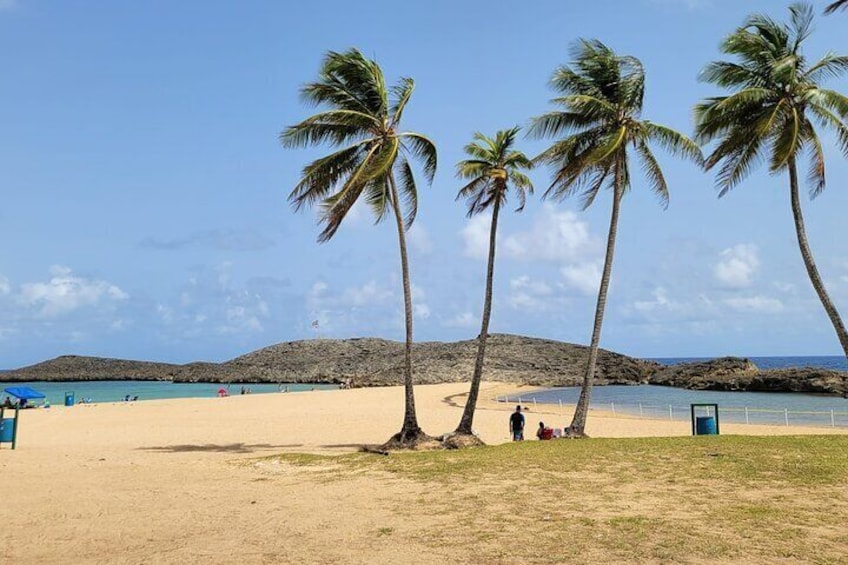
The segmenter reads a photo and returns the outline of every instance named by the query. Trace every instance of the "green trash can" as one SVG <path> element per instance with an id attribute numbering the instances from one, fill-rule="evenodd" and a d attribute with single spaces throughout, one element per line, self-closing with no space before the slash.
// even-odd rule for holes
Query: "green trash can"
<path id="1" fill-rule="evenodd" d="M 66 392 L 65 395 L 65 400 L 64 405 L 67 406 L 72 406 L 74 405 L 75 395 L 74 397 L 74 392 L 70 391 L 72 392 Z"/>

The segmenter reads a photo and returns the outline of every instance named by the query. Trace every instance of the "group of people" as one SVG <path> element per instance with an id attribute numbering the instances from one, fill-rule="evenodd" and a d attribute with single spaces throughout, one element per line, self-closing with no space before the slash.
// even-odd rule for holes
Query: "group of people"
<path id="1" fill-rule="evenodd" d="M 123 401 L 128 402 L 133 401 L 137 401 L 139 398 L 139 396 L 137 395 L 132 396 L 128 394 L 124 397 Z"/>
<path id="2" fill-rule="evenodd" d="M 525 418 L 520 405 L 517 405 L 515 411 L 510 415 L 509 424 L 510 433 L 514 441 L 524 441 L 524 436 Z M 545 426 L 544 422 L 539 421 L 539 426 L 536 433 L 537 439 L 542 440 L 548 440 L 554 438 L 555 434 L 552 428 Z"/>

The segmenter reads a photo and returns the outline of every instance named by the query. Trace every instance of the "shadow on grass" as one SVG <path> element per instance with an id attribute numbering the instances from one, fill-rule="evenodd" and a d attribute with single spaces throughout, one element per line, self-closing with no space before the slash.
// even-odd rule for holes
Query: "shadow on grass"
<path id="1" fill-rule="evenodd" d="M 160 446 L 137 448 L 140 450 L 153 452 L 168 453 L 205 452 L 236 453 L 253 453 L 258 450 L 272 449 L 293 448 L 302 447 L 304 444 L 285 444 L 281 445 L 263 444 L 254 444 L 234 443 L 223 445 L 215 444 L 193 445 L 176 445 Z"/>

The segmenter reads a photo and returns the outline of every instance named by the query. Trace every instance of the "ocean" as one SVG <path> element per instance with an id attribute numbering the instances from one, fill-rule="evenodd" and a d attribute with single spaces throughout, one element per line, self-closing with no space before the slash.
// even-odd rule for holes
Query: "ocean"
<path id="1" fill-rule="evenodd" d="M 242 384 L 194 383 L 175 383 L 167 381 L 97 381 L 51 382 L 18 382 L 14 383 L 0 382 L 0 394 L 8 386 L 28 386 L 44 394 L 51 404 L 64 404 L 66 393 L 73 394 L 75 403 L 88 399 L 92 402 L 111 402 L 122 401 L 128 396 L 132 398 L 137 396 L 139 401 L 155 399 L 217 397 L 219 389 L 224 388 L 231 395 L 237 395 L 241 393 Z M 278 393 L 282 391 L 295 392 L 310 390 L 338 389 L 338 385 L 275 383 L 271 384 L 251 384 L 243 386 L 256 394 Z"/>

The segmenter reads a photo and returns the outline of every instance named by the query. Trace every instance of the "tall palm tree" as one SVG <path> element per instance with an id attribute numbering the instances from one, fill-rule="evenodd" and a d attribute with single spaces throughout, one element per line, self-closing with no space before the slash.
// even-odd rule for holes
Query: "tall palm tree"
<path id="1" fill-rule="evenodd" d="M 801 49 L 811 30 L 814 9 L 808 4 L 796 4 L 790 7 L 790 23 L 783 25 L 764 15 L 750 15 L 742 26 L 725 39 L 721 47 L 722 53 L 736 57 L 736 62 L 720 61 L 709 64 L 702 73 L 702 79 L 730 90 L 731 95 L 708 98 L 696 106 L 696 138 L 703 143 L 719 140 L 704 164 L 707 171 L 720 164 L 717 179 L 720 197 L 739 184 L 762 158 L 768 158 L 770 173 L 788 173 L 791 205 L 799 247 L 809 278 L 833 325 L 844 352 L 848 357 L 848 335 L 837 310 L 828 295 L 819 274 L 808 242 L 800 203 L 797 160 L 805 154 L 809 156 L 808 180 L 812 199 L 825 189 L 825 164 L 821 141 L 816 131 L 814 121 L 822 128 L 834 130 L 843 154 L 848 158 L 848 98 L 835 91 L 821 88 L 820 80 L 848 72 L 848 57 L 829 54 L 810 66 Z"/>
<path id="2" fill-rule="evenodd" d="M 603 269 L 596 307 L 588 361 L 576 410 L 567 434 L 571 437 L 583 437 L 593 382 L 614 252 L 621 199 L 631 186 L 630 154 L 635 152 L 651 188 L 665 207 L 669 199 L 668 189 L 664 175 L 648 143 L 653 141 L 672 153 L 702 163 L 702 155 L 697 145 L 684 135 L 672 129 L 641 119 L 645 86 L 644 72 L 640 60 L 629 56 L 619 56 L 598 40 L 579 40 L 572 49 L 573 63 L 555 70 L 550 84 L 560 95 L 552 100 L 558 109 L 533 119 L 530 133 L 538 137 L 558 137 L 554 144 L 536 158 L 535 162 L 551 165 L 553 169 L 553 181 L 543 196 L 560 199 L 580 193 L 584 210 L 590 206 L 603 188 L 612 190 L 612 210 Z"/>
<path id="3" fill-rule="evenodd" d="M 840 9 L 844 9 L 848 8 L 848 0 L 837 0 L 827 6 L 824 13 L 826 14 L 830 14 Z"/>
<path id="4" fill-rule="evenodd" d="M 427 183 L 432 183 L 437 163 L 436 148 L 432 141 L 418 133 L 400 130 L 400 121 L 414 89 L 414 80 L 402 77 L 395 86 L 387 87 L 382 70 L 375 61 L 367 59 L 356 48 L 343 53 L 329 52 L 324 58 L 318 80 L 302 87 L 302 98 L 312 105 L 322 105 L 327 108 L 280 133 L 281 144 L 288 148 L 326 144 L 340 149 L 311 163 L 303 169 L 302 177 L 288 198 L 295 210 L 320 203 L 320 222 L 324 227 L 317 240 L 321 243 L 331 239 L 354 204 L 363 197 L 379 222 L 391 213 L 396 223 L 401 262 L 406 325 L 404 365 L 405 413 L 401 431 L 389 441 L 408 446 L 425 437 L 417 422 L 412 381 L 411 350 L 413 335 L 412 302 L 405 232 L 414 221 L 417 210 L 417 188 L 410 162 L 411 157 L 420 160 Z"/>
<path id="5" fill-rule="evenodd" d="M 517 212 L 523 211 L 527 193 L 533 193 L 532 181 L 521 171 L 532 168 L 532 162 L 521 152 L 513 148 L 519 127 L 507 130 L 500 130 L 493 139 L 478 132 L 473 135 L 474 141 L 465 146 L 465 152 L 471 158 L 458 162 L 457 167 L 457 177 L 471 181 L 458 192 L 457 199 L 463 198 L 467 200 L 469 218 L 490 209 L 492 213 L 484 304 L 476 358 L 469 396 L 456 433 L 470 435 L 482 376 L 486 344 L 492 304 L 492 292 L 498 220 L 501 206 L 506 202 L 510 183 L 519 202 Z"/>

